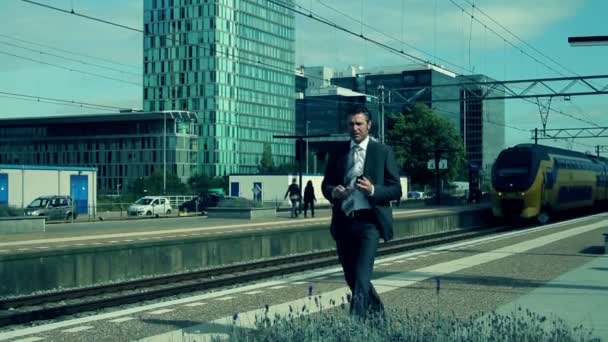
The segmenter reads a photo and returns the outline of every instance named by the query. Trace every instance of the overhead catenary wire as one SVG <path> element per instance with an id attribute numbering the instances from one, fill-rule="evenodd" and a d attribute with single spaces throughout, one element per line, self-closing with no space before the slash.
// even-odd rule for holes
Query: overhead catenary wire
<path id="1" fill-rule="evenodd" d="M 92 106 L 107 109 L 119 109 L 117 110 L 125 109 L 125 107 L 113 106 L 106 105 L 102 104 L 98 104 L 87 102 L 78 101 L 61 99 L 57 98 L 45 97 L 28 94 L 9 92 L 0 91 L 0 94 L 6 95 L 26 98 L 33 99 L 38 99 L 47 101 L 51 101 L 58 102 L 64 104 L 79 104 L 88 106 Z"/>
<path id="2" fill-rule="evenodd" d="M 309 17 L 330 26 L 340 29 L 340 27 L 326 19 L 321 20 L 315 18 L 320 17 L 309 10 L 309 14 L 304 13 L 300 11 L 294 9 L 287 5 L 281 5 L 274 0 L 267 0 L 289 10 L 293 11 L 301 15 Z M 487 29 L 491 31 L 515 48 L 526 54 L 523 50 L 518 48 L 512 43 L 503 37 L 494 30 L 488 27 L 477 19 L 470 13 L 456 3 L 452 0 L 449 0 L 464 12 L 471 16 L 471 20 L 475 20 L 481 23 Z M 550 110 L 558 114 L 567 116 L 576 120 L 596 126 L 600 126 L 597 123 L 591 122 L 574 116 L 555 109 L 550 107 Z M 393 48 L 388 50 L 389 52 L 401 55 L 403 52 Z M 358 35 L 352 31 L 347 32 L 351 34 L 357 36 L 361 36 L 360 38 L 365 39 L 369 39 L 364 37 L 362 35 Z M 535 104 L 534 100 L 528 99 L 522 99 L 527 102 Z M 458 75 L 468 79 L 468 75 L 459 74 Z M 428 61 L 423 61 L 428 64 L 436 65 Z M 557 71 L 553 69 L 553 70 L 561 75 L 564 75 Z M 465 68 L 461 67 L 461 69 L 468 70 Z M 536 60 L 534 57 L 530 56 Z"/>
<path id="3" fill-rule="evenodd" d="M 51 66 L 62 69 L 87 75 L 114 81 L 124 83 L 140 86 L 143 84 L 130 81 L 120 79 L 103 75 L 98 74 L 85 71 L 69 67 L 66 67 L 34 59 L 23 56 L 18 55 L 2 51 L 0 51 L 0 54 L 2 54 L 17 58 L 34 62 L 45 65 Z"/>
<path id="4" fill-rule="evenodd" d="M 364 40 L 375 44 L 389 51 L 404 57 L 434 66 L 440 67 L 429 61 L 410 54 L 400 49 L 394 48 L 388 45 L 375 40 L 342 27 L 330 21 L 314 15 L 312 11 L 307 14 L 292 7 L 291 4 L 286 4 L 280 1 L 270 0 L 266 0 L 278 6 L 294 12 L 301 15 L 333 27 L 338 30 L 340 30 Z M 25 2 L 55 10 L 69 14 L 77 15 L 84 18 L 135 31 L 143 33 L 143 30 L 138 29 L 124 25 L 93 17 L 69 11 L 28 0 L 20 0 Z M 223 52 L 215 49 L 215 52 L 239 59 L 247 60 L 279 70 L 293 72 L 293 70 L 287 70 L 283 68 L 265 63 L 260 60 L 253 60 Z M 559 114 L 565 115 L 577 120 L 588 123 L 587 121 L 551 108 L 549 109 Z M 500 35 L 495 30 L 488 28 L 491 31 L 501 37 L 512 46 L 517 49 L 515 45 Z M 449 0 L 460 9 L 467 14 L 466 10 L 452 0 Z M 532 100 L 524 99 L 531 103 L 535 103 Z M 519 49 L 522 53 L 526 53 L 523 50 Z M 478 19 L 473 17 L 476 21 L 480 22 Z M 175 39 L 169 38 L 171 40 L 175 41 Z M 596 123 L 591 124 L 598 126 Z M 486 28 L 488 27 L 482 23 Z M 532 55 L 531 58 L 535 59 Z M 318 79 L 325 80 L 323 78 Z M 466 75 L 461 75 L 465 77 Z"/>
<path id="5" fill-rule="evenodd" d="M 142 31 L 125 25 L 124 25 L 101 19 L 90 16 L 75 12 L 73 8 L 69 11 L 56 7 L 30 0 L 21 0 L 21 1 L 50 9 L 77 16 L 107 24 L 126 29 L 134 31 L 140 32 Z"/>
<path id="6" fill-rule="evenodd" d="M 74 62 L 78 63 L 108 70 L 125 74 L 129 74 L 135 76 L 141 77 L 143 74 L 139 74 L 114 68 L 101 65 L 80 60 L 70 58 L 46 52 L 39 50 L 32 49 L 14 44 L 6 42 L 0 41 L 0 44 L 2 44 L 33 52 L 43 55 L 45 55 Z"/>
<path id="7" fill-rule="evenodd" d="M 90 55 L 59 48 L 49 45 L 38 43 L 7 35 L 1 34 L 0 33 L 0 37 L 9 39 L 17 41 L 23 43 L 25 43 L 45 48 L 57 51 L 68 54 L 87 58 L 92 59 L 106 63 L 130 68 L 140 70 L 143 68 L 140 66 L 136 66 L 123 63 L 119 62 L 109 59 Z"/>
<path id="8" fill-rule="evenodd" d="M 514 33 L 506 27 L 493 18 L 484 11 L 477 5 L 476 5 L 469 0 L 463 0 L 466 2 L 475 7 L 477 11 L 483 15 L 499 27 L 522 43 L 526 46 L 534 51 L 538 54 L 550 61 L 556 65 L 574 75 L 578 75 L 576 72 L 563 65 L 550 56 L 547 55 Z M 502 37 L 501 38 L 506 42 L 506 38 Z"/>
<path id="9" fill-rule="evenodd" d="M 535 61 L 540 64 L 543 65 L 550 70 L 560 75 L 565 76 L 563 73 L 548 65 L 539 60 L 525 51 L 521 48 L 517 46 L 512 42 L 492 28 L 487 26 L 487 25 L 476 17 L 473 12 L 470 12 L 453 0 L 449 0 L 452 4 L 460 9 L 464 13 L 470 16 L 471 20 L 477 22 L 485 28 L 493 33 L 498 37 L 502 39 L 514 48 Z M 470 3 L 474 9 L 476 8 L 474 3 Z"/>
<path id="10" fill-rule="evenodd" d="M 61 102 L 62 103 L 57 102 L 42 100 L 38 98 L 38 99 L 20 97 L 14 96 L 0 95 L 0 98 L 4 98 L 9 99 L 23 101 L 38 103 L 52 104 L 57 105 L 58 105 L 81 108 L 85 108 L 97 110 L 101 110 L 102 108 L 87 105 L 83 104 L 76 104 L 79 102 L 74 101 L 73 103 Z"/>
<path id="11" fill-rule="evenodd" d="M 361 24 L 361 25 L 386 37 L 402 44 L 422 54 L 426 55 L 462 70 L 470 72 L 470 70 L 466 68 L 439 57 L 435 54 L 432 54 L 414 46 L 414 45 L 405 42 L 403 38 L 399 39 L 386 33 L 381 31 L 373 26 L 366 24 L 362 21 L 353 17 L 350 15 L 331 6 L 320 0 L 319 3 L 325 7 L 342 15 L 356 22 Z M 295 6 L 302 7 L 297 5 Z"/>

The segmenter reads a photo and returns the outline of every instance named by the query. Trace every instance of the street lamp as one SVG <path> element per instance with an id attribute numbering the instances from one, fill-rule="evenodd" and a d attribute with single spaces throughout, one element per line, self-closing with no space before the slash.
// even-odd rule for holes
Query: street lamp
<path id="1" fill-rule="evenodd" d="M 166 193 L 166 153 L 167 145 L 166 139 L 167 141 L 166 122 L 166 112 L 163 112 L 163 195 L 167 194 Z"/>
<path id="2" fill-rule="evenodd" d="M 307 137 L 306 140 L 306 151 L 305 155 L 306 161 L 306 172 L 308 175 L 309 171 L 309 142 Z M 309 123 L 310 125 L 311 121 L 306 121 L 306 130 L 305 135 L 308 136 L 309 132 Z"/>

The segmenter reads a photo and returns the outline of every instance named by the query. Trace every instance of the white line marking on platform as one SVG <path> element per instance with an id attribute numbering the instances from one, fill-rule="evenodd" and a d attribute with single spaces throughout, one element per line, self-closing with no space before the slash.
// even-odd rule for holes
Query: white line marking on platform
<path id="1" fill-rule="evenodd" d="M 147 314 L 156 315 L 164 314 L 170 312 L 174 311 L 174 309 L 160 309 L 162 310 L 150 311 L 152 312 L 147 312 Z"/>
<path id="2" fill-rule="evenodd" d="M 269 287 L 269 289 L 274 289 L 272 290 L 279 289 L 280 289 L 288 287 L 287 285 L 276 285 L 278 286 Z"/>
<path id="3" fill-rule="evenodd" d="M 265 291 L 261 291 L 257 290 L 255 291 L 245 292 L 244 294 L 251 295 L 260 294 L 258 293 L 262 293 Z"/>
<path id="4" fill-rule="evenodd" d="M 290 283 L 294 285 L 300 285 L 307 284 L 310 282 L 302 281 L 298 281 Z"/>
<path id="5" fill-rule="evenodd" d="M 422 281 L 501 259 L 552 243 L 560 240 L 604 227 L 605 221 L 594 224 L 578 227 L 515 244 L 502 248 L 447 262 L 437 264 L 411 271 L 388 276 L 372 280 L 377 292 L 384 293 L 415 284 Z M 315 313 L 320 310 L 318 306 L 310 305 L 308 297 L 304 297 L 299 299 L 279 304 L 272 305 L 272 315 L 278 314 L 284 316 L 288 314 L 290 307 L 299 308 L 306 306 L 307 310 L 305 314 Z M 265 308 L 239 313 L 238 323 L 241 328 L 255 328 L 255 318 L 264 314 Z M 323 300 L 328 302 L 332 299 L 337 302 L 350 290 L 346 286 L 335 290 L 323 293 Z M 232 316 L 227 316 L 222 318 L 211 321 L 212 324 L 233 324 Z"/>
<path id="6" fill-rule="evenodd" d="M 19 340 L 15 340 L 10 342 L 33 342 L 40 341 L 44 340 L 44 337 L 32 336 L 33 337 L 23 338 Z"/>
<path id="7" fill-rule="evenodd" d="M 289 277 L 282 280 L 274 280 L 213 292 L 157 303 L 106 313 L 68 320 L 0 333 L 0 341 L 11 340 L 15 338 L 87 323 L 141 313 L 151 310 L 216 298 L 232 294 L 236 294 L 276 285 L 298 281 L 309 280 L 314 277 L 341 272 L 341 266 L 317 271 L 307 272 Z M 571 220 L 521 231 L 500 233 L 502 238 L 513 237 L 558 228 L 565 225 L 582 222 L 591 218 L 606 217 L 606 214 L 599 214 L 594 216 Z M 605 226 L 606 220 L 594 224 L 578 227 L 564 232 L 573 232 L 573 235 L 600 228 Z M 388 257 L 383 257 L 382 260 L 399 260 L 421 254 L 423 251 L 414 251 Z M 444 245 L 435 249 L 452 249 L 465 244 L 465 242 L 457 242 L 448 245 Z M 348 289 L 344 287 L 337 293 L 337 304 L 341 301 L 341 297 Z M 491 237 L 480 237 L 477 241 L 485 241 Z M 324 300 L 332 298 L 323 293 Z M 500 256 L 507 257 L 506 253 L 496 253 Z M 467 258 L 451 261 L 457 263 Z M 536 242 L 536 238 L 527 242 Z M 547 236 L 550 237 L 560 233 Z"/>
<path id="8" fill-rule="evenodd" d="M 195 303 L 189 303 L 184 305 L 188 307 L 193 307 L 205 305 L 207 303 L 201 302 L 193 302 Z"/>
<path id="9" fill-rule="evenodd" d="M 74 328 L 63 330 L 63 332 L 66 332 L 73 333 L 88 330 L 93 328 L 93 326 L 79 326 Z"/>
<path id="10" fill-rule="evenodd" d="M 216 298 L 215 300 L 222 301 L 226 301 L 236 298 L 231 296 L 227 296 L 225 297 Z"/>
<path id="11" fill-rule="evenodd" d="M 38 246 L 40 247 L 36 247 L 36 249 L 47 249 L 51 247 L 46 246 Z"/>
<path id="12" fill-rule="evenodd" d="M 34 342 L 44 340 L 44 338 L 40 337 L 32 336 L 34 337 L 30 337 L 23 339 L 15 340 L 11 342 Z"/>
<path id="13" fill-rule="evenodd" d="M 116 319 L 112 320 L 107 321 L 109 322 L 116 323 L 120 323 L 128 321 L 135 319 L 134 317 L 124 317 Z"/>
<path id="14" fill-rule="evenodd" d="M 125 240 L 121 240 L 124 242 L 132 242 L 135 240 L 129 239 Z"/>

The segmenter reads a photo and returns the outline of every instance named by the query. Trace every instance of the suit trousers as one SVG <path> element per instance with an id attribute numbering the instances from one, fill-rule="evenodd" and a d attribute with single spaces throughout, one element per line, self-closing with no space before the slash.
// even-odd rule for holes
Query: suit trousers
<path id="1" fill-rule="evenodd" d="M 350 305 L 350 312 L 360 317 L 366 317 L 369 313 L 382 315 L 384 311 L 384 307 L 379 296 L 371 283 L 371 278 L 380 235 L 373 218 L 368 219 L 352 218 L 346 217 L 336 236 L 337 253 L 344 272 L 345 279 L 352 293 Z"/>

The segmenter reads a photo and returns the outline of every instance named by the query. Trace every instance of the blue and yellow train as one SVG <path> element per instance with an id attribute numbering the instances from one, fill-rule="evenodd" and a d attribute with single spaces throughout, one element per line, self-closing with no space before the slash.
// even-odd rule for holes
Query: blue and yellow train
<path id="1" fill-rule="evenodd" d="M 586 208 L 605 204 L 608 200 L 608 159 L 557 148 L 534 144 L 520 144 L 502 151 L 497 158 L 492 170 L 492 187 L 491 194 L 493 215 L 508 219 L 522 219 L 535 218 L 544 224 L 553 213 L 568 210 Z"/>

